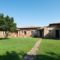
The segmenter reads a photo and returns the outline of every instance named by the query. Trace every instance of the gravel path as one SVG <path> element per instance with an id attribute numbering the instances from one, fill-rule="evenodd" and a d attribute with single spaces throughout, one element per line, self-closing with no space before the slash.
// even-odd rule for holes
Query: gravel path
<path id="1" fill-rule="evenodd" d="M 28 52 L 27 53 L 27 54 L 24 58 L 24 60 L 33 60 L 38 50 L 42 39 L 38 39 L 38 40 L 35 44 L 33 48 Z"/>

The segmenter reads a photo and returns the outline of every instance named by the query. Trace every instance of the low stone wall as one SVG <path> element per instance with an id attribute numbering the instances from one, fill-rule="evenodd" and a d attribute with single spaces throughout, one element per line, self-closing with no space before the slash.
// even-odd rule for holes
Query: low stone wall
<path id="1" fill-rule="evenodd" d="M 0 31 L 0 38 L 4 38 L 5 36 L 5 32 L 4 31 Z"/>
<path id="2" fill-rule="evenodd" d="M 14 37 L 18 37 L 18 33 L 14 32 L 8 32 L 8 36 L 9 38 Z M 0 31 L 0 38 L 5 38 L 6 36 L 6 35 L 5 31 Z"/>
<path id="3" fill-rule="evenodd" d="M 9 38 L 14 37 L 18 37 L 18 33 L 14 32 L 9 32 L 8 35 Z"/>

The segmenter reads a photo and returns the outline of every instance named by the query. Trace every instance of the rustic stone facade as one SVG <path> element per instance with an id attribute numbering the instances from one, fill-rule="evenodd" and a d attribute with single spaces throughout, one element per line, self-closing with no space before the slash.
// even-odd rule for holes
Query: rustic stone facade
<path id="1" fill-rule="evenodd" d="M 0 38 L 4 38 L 5 36 L 5 32 L 4 31 L 0 31 Z"/>
<path id="2" fill-rule="evenodd" d="M 33 32 L 37 30 L 37 27 L 33 28 L 35 27 L 29 27 L 31 28 L 27 27 L 29 28 L 19 28 L 18 31 L 18 37 L 31 37 L 37 32 Z"/>
<path id="3" fill-rule="evenodd" d="M 31 37 L 32 33 L 31 35 L 31 30 L 21 30 L 19 31 L 18 32 L 18 37 Z"/>
<path id="4" fill-rule="evenodd" d="M 17 32 L 10 32 L 8 33 L 8 37 L 34 37 L 47 38 L 60 38 L 60 25 L 58 24 L 50 24 L 49 26 L 43 27 L 31 27 L 23 28 L 19 28 L 18 27 Z M 6 35 L 4 31 L 0 31 L 0 38 L 4 38 Z"/>

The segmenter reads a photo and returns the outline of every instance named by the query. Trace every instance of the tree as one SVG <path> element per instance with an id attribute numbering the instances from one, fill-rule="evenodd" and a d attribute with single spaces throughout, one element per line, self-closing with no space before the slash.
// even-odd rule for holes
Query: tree
<path id="1" fill-rule="evenodd" d="M 16 30 L 16 23 L 14 23 L 14 21 L 13 17 L 5 16 L 2 14 L 0 14 L 0 29 L 1 31 L 5 31 L 6 35 L 7 38 L 9 30 L 11 32 L 17 31 Z"/>

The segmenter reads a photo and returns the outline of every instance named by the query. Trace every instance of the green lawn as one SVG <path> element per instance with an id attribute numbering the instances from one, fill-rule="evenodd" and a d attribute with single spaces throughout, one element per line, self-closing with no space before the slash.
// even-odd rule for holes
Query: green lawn
<path id="1" fill-rule="evenodd" d="M 60 40 L 48 39 L 43 39 L 38 52 L 36 56 L 36 60 L 60 60 Z"/>
<path id="2" fill-rule="evenodd" d="M 35 38 L 10 38 L 8 39 L 0 39 L 0 60 L 23 60 L 24 55 L 32 48 L 35 43 L 37 39 Z"/>

